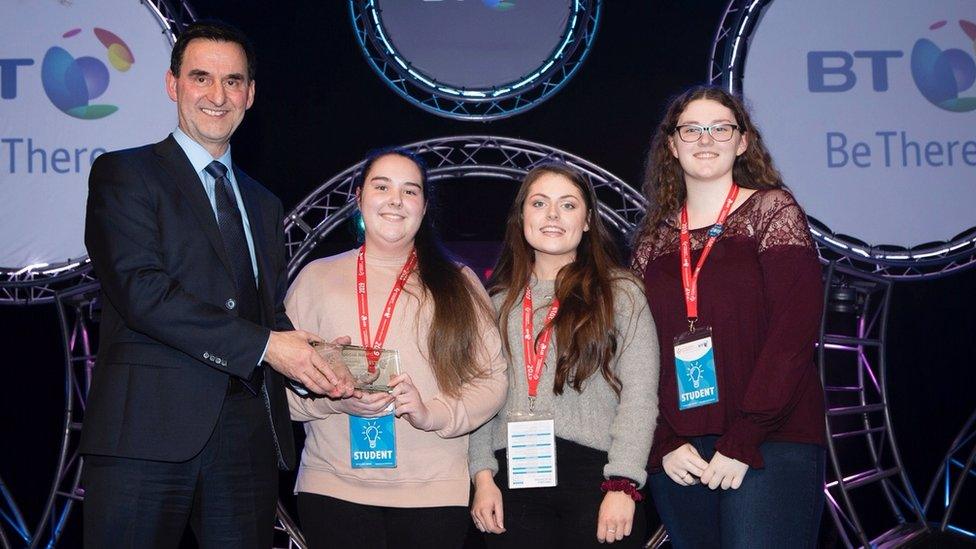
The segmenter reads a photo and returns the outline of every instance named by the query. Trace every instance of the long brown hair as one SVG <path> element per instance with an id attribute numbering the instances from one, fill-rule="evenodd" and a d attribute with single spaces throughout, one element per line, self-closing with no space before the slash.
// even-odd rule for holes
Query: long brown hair
<path id="1" fill-rule="evenodd" d="M 621 383 L 611 369 L 610 363 L 617 350 L 617 337 L 614 320 L 613 280 L 630 275 L 618 268 L 614 243 L 610 241 L 597 210 L 598 203 L 593 187 L 579 172 L 564 164 L 546 164 L 535 167 L 524 177 L 508 216 L 502 252 L 489 283 L 489 292 L 493 295 L 504 292 L 505 297 L 498 311 L 500 333 L 508 355 L 512 356 L 511 342 L 508 336 L 508 315 L 522 297 L 524 288 L 530 283 L 534 262 L 534 251 L 525 238 L 523 208 L 533 182 L 546 174 L 562 175 L 579 189 L 585 203 L 589 230 L 583 233 L 574 261 L 560 269 L 555 281 L 555 296 L 561 306 L 552 322 L 556 343 L 557 358 L 553 393 L 561 395 L 567 381 L 579 393 L 586 379 L 598 371 L 619 396 Z"/>
<path id="2" fill-rule="evenodd" d="M 392 155 L 400 156 L 414 162 L 421 175 L 421 185 L 427 207 L 414 241 L 418 261 L 417 265 L 418 277 L 422 288 L 433 299 L 433 313 L 427 340 L 428 355 L 439 389 L 447 395 L 458 398 L 463 384 L 477 378 L 484 378 L 487 374 L 472 357 L 472 350 L 481 348 L 483 344 L 480 334 L 480 327 L 491 320 L 490 304 L 479 298 L 473 281 L 463 274 L 459 265 L 444 248 L 435 230 L 433 219 L 436 209 L 436 186 L 429 180 L 425 162 L 413 152 L 403 148 L 385 148 L 370 152 L 355 182 L 356 188 L 361 190 L 371 167 L 381 158 Z"/>
<path id="3" fill-rule="evenodd" d="M 783 187 L 782 177 L 774 166 L 770 155 L 741 98 L 717 86 L 695 86 L 672 98 L 666 107 L 665 114 L 657 128 L 647 157 L 642 191 L 649 202 L 648 212 L 635 235 L 635 242 L 641 242 L 662 221 L 675 215 L 687 197 L 682 167 L 669 148 L 669 140 L 674 133 L 680 116 L 691 102 L 702 99 L 716 101 L 731 110 L 740 133 L 748 138 L 748 145 L 745 152 L 736 158 L 733 165 L 733 180 L 741 187 L 752 189 L 765 189 Z"/>

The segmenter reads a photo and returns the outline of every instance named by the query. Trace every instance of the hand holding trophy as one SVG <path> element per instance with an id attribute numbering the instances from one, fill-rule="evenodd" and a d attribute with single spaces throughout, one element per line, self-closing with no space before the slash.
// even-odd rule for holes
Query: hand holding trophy
<path id="1" fill-rule="evenodd" d="M 358 391 L 353 375 L 343 360 L 341 349 L 350 343 L 349 336 L 341 336 L 330 342 L 310 339 L 308 342 L 314 349 L 326 368 L 331 372 L 336 380 L 337 395 L 329 394 L 331 398 L 347 398 L 351 396 L 357 396 Z"/>

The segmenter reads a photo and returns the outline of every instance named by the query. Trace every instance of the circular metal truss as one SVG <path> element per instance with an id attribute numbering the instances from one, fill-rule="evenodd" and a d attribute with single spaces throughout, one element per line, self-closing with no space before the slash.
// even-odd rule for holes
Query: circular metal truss
<path id="1" fill-rule="evenodd" d="M 84 500 L 85 492 L 80 481 L 85 457 L 79 453 L 79 442 L 93 373 L 96 366 L 97 342 L 93 331 L 100 318 L 100 284 L 94 280 L 55 295 L 54 300 L 59 316 L 65 367 L 63 423 L 59 432 L 60 443 L 57 464 L 53 471 L 49 491 L 39 520 L 34 526 L 26 520 L 12 493 L 0 478 L 0 549 L 15 547 L 56 547 L 74 508 Z M 284 505 L 279 500 L 277 507 L 273 547 L 277 549 L 306 549 L 305 541 Z M 19 543 L 12 544 L 11 537 Z"/>
<path id="2" fill-rule="evenodd" d="M 941 462 L 938 469 L 931 482 L 924 503 L 924 510 L 933 527 L 942 532 L 950 532 L 976 539 L 976 532 L 965 529 L 972 528 L 972 518 L 974 514 L 972 491 L 968 493 L 969 500 L 961 503 L 960 499 L 966 482 L 976 475 L 976 410 L 974 410 L 960 429 Z M 954 512 L 968 507 L 967 522 L 962 525 L 957 521 L 950 522 L 954 517 Z"/>
<path id="3" fill-rule="evenodd" d="M 448 180 L 461 183 L 465 178 L 492 178 L 518 182 L 533 167 L 548 162 L 563 162 L 579 170 L 595 187 L 600 203 L 598 209 L 602 219 L 625 237 L 632 234 L 646 209 L 646 201 L 642 195 L 611 173 L 588 161 L 570 153 L 535 142 L 496 136 L 482 136 L 475 135 L 439 138 L 412 143 L 403 147 L 419 155 L 427 163 L 430 181 Z M 360 162 L 348 168 L 327 181 L 313 191 L 286 217 L 284 226 L 289 266 L 289 277 L 293 277 L 305 262 L 308 255 L 322 239 L 356 212 L 354 179 L 364 163 Z"/>
<path id="4" fill-rule="evenodd" d="M 0 305 L 30 305 L 53 302 L 58 293 L 76 287 L 82 286 L 95 280 L 90 260 L 86 257 L 76 262 L 53 266 L 28 266 L 16 271 L 0 273 Z M 31 267 L 43 270 L 35 270 Z"/>
<path id="5" fill-rule="evenodd" d="M 827 507 L 844 547 L 871 547 L 902 546 L 927 532 L 924 511 L 915 493 L 901 458 L 890 411 L 891 398 L 888 389 L 887 348 L 887 331 L 891 298 L 894 284 L 892 280 L 858 271 L 845 264 L 830 262 L 826 269 L 822 319 L 818 337 L 816 358 L 824 392 L 828 470 L 824 489 Z"/>
<path id="6" fill-rule="evenodd" d="M 459 120 L 488 121 L 509 117 L 530 109 L 552 96 L 568 82 L 583 63 L 594 41 L 599 24 L 603 0 L 573 0 L 572 12 L 560 42 L 548 59 L 534 71 L 508 83 L 487 88 L 473 89 L 458 88 L 442 82 L 413 68 L 409 60 L 401 56 L 389 40 L 382 24 L 377 0 L 349 0 L 352 23 L 359 46 L 370 65 L 388 86 L 413 105 L 437 115 Z"/>
<path id="7" fill-rule="evenodd" d="M 0 270 L 0 305 L 28 305 L 54 302 L 57 294 L 75 287 L 83 287 L 95 281 L 90 261 L 87 255 L 82 258 L 68 260 L 55 264 L 42 263 L 29 265 L 15 270 L 4 269 Z M 176 35 L 189 23 L 197 18 L 190 5 L 184 0 L 140 0 L 157 20 L 171 44 L 175 43 Z"/>
<path id="8" fill-rule="evenodd" d="M 865 272 L 893 279 L 924 279 L 941 277 L 958 270 L 976 265 L 976 227 L 972 227 L 946 241 L 924 243 L 910 248 L 892 245 L 870 245 L 848 235 L 833 233 L 826 225 L 810 217 L 811 230 L 820 257 L 823 263 L 835 262 Z M 741 93 L 743 72 L 749 39 L 762 12 L 774 0 L 729 0 L 715 34 L 707 67 L 708 83 L 720 86 L 734 93 Z"/>

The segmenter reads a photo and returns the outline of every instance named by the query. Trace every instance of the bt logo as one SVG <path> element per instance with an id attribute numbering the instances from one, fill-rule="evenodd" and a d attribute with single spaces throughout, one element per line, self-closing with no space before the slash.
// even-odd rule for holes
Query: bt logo
<path id="1" fill-rule="evenodd" d="M 812 92 L 843 92 L 852 89 L 857 81 L 857 77 L 852 69 L 854 64 L 854 59 L 870 59 L 873 91 L 888 91 L 888 59 L 903 57 L 903 52 L 895 50 L 864 50 L 849 52 L 839 50 L 837 51 L 810 51 L 807 55 L 808 79 L 808 89 Z"/>
<path id="2" fill-rule="evenodd" d="M 956 112 L 966 112 L 976 109 L 976 96 L 960 97 L 959 93 L 970 89 L 976 81 L 976 64 L 971 54 L 961 49 L 953 48 L 943 50 L 930 40 L 923 38 L 917 41 L 913 48 L 911 63 L 912 76 L 917 87 L 924 97 L 933 104 L 945 110 Z M 976 48 L 976 23 L 959 19 L 959 26 Z M 934 31 L 946 26 L 947 21 L 938 21 L 928 28 Z"/>
<path id="3" fill-rule="evenodd" d="M 910 61 L 913 80 L 920 93 L 931 103 L 945 110 L 956 112 L 964 112 L 976 109 L 976 97 L 959 97 L 959 93 L 968 90 L 976 81 L 976 65 L 971 54 L 956 48 L 942 49 L 929 39 L 920 37 L 914 45 Z M 817 93 L 850 91 L 857 84 L 858 76 L 854 71 L 855 59 L 867 59 L 870 64 L 870 77 L 872 89 L 877 92 L 886 92 L 889 88 L 888 73 L 889 60 L 904 58 L 905 52 L 897 50 L 862 50 L 851 52 L 839 51 L 810 51 L 807 55 L 808 91 Z M 976 47 L 976 24 L 960 19 L 959 25 Z M 929 30 L 936 30 L 946 26 L 946 20 L 931 24 Z"/>
<path id="4" fill-rule="evenodd" d="M 105 104 L 91 104 L 91 101 L 101 96 L 107 90 L 110 78 L 109 70 L 103 62 L 93 57 L 87 56 L 75 58 L 61 46 L 53 46 L 46 51 L 41 66 L 41 80 L 44 91 L 53 105 L 66 114 L 79 119 L 92 120 L 106 117 L 118 110 L 118 106 Z M 95 27 L 93 32 L 98 40 L 105 46 L 109 63 L 119 72 L 127 72 L 135 61 L 131 51 L 123 40 L 110 31 Z M 21 59 L 0 59 L 0 99 L 13 99 L 17 97 L 17 68 L 34 65 L 35 59 Z M 62 38 L 69 39 L 81 33 L 81 29 L 73 29 L 63 34 Z"/>

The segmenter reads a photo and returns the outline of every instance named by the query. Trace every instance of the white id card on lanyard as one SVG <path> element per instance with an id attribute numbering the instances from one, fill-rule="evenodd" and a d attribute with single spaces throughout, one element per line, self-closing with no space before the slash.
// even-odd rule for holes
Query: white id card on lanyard
<path id="1" fill-rule="evenodd" d="M 553 487 L 557 485 L 554 425 L 552 413 L 509 413 L 507 427 L 508 434 L 507 447 L 508 485 L 509 489 L 548 487 Z"/>
<path id="2" fill-rule="evenodd" d="M 557 486 L 554 417 L 552 411 L 536 411 L 534 407 L 545 359 L 551 340 L 553 328 L 551 323 L 558 311 L 558 300 L 553 299 L 546 317 L 546 323 L 536 342 L 533 338 L 533 308 L 531 287 L 526 287 L 523 297 L 522 315 L 523 319 L 523 353 L 528 387 L 529 405 L 528 410 L 516 410 L 509 412 L 507 426 L 508 436 L 507 443 L 508 489 L 547 487 Z"/>

